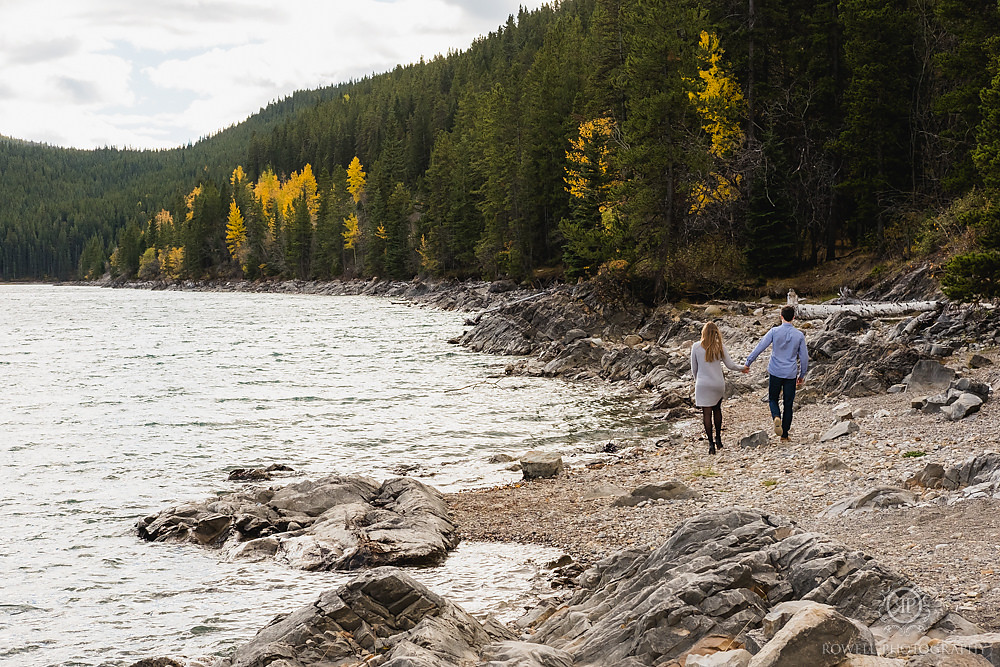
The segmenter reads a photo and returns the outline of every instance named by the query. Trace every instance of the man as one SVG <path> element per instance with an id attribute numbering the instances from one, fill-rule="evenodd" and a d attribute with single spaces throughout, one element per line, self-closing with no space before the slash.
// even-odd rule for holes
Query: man
<path id="1" fill-rule="evenodd" d="M 802 385 L 808 368 L 808 354 L 804 334 L 791 324 L 796 312 L 794 306 L 788 305 L 781 309 L 781 324 L 770 329 L 747 358 L 744 365 L 747 370 L 757 357 L 768 347 L 772 347 L 768 368 L 769 378 L 769 396 L 770 412 L 773 419 L 775 433 L 781 436 L 781 442 L 789 442 L 788 435 L 792 420 L 794 396 L 797 388 Z M 779 407 L 779 397 L 783 398 L 783 412 Z"/>

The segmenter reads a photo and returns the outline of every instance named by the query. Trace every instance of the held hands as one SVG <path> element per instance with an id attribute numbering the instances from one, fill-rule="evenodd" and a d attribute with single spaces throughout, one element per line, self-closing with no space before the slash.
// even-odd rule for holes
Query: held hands
<path id="1" fill-rule="evenodd" d="M 749 368 L 748 366 L 744 365 L 742 368 L 741 372 L 744 374 L 748 374 L 750 369 Z"/>

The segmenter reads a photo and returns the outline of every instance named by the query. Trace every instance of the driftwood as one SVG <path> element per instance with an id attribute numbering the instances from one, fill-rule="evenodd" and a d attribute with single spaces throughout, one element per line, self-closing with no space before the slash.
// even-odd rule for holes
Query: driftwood
<path id="1" fill-rule="evenodd" d="M 862 317 L 898 316 L 914 312 L 923 312 L 936 310 L 944 305 L 939 301 L 911 301 L 907 302 L 862 302 L 846 304 L 795 304 L 797 319 L 822 319 L 841 312 L 852 312 Z"/>
<path id="2" fill-rule="evenodd" d="M 934 300 L 899 302 L 866 302 L 856 298 L 848 288 L 841 288 L 841 295 L 837 303 L 809 304 L 799 303 L 797 295 L 793 289 L 788 290 L 787 305 L 795 306 L 797 319 L 824 319 L 835 314 L 845 312 L 851 312 L 861 317 L 896 316 L 903 315 L 913 312 L 924 312 L 937 310 L 944 306 L 942 302 Z"/>

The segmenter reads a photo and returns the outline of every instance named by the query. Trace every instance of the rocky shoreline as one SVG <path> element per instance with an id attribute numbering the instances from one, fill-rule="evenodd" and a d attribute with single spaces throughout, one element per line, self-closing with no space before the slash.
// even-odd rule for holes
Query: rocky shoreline
<path id="1" fill-rule="evenodd" d="M 438 308 L 477 311 L 458 343 L 476 351 L 515 355 L 506 372 L 628 384 L 674 432 L 658 442 L 608 442 L 601 459 L 512 485 L 445 495 L 451 521 L 462 539 L 534 542 L 560 547 L 571 556 L 552 570 L 553 591 L 510 628 L 471 617 L 393 570 L 371 569 L 339 591 L 325 592 L 316 604 L 275 621 L 220 665 L 511 665 L 865 665 L 1000 664 L 1000 599 L 994 584 L 1000 527 L 996 509 L 1000 458 L 985 454 L 1000 438 L 1000 422 L 990 390 L 1000 379 L 995 367 L 1000 318 L 993 310 L 941 306 L 920 314 L 865 319 L 845 312 L 801 323 L 815 364 L 800 396 L 789 446 L 768 435 L 763 363 L 748 376 L 730 377 L 722 453 L 710 457 L 691 405 L 687 352 L 705 320 L 717 321 L 734 358 L 741 359 L 775 319 L 778 304 L 721 302 L 686 308 L 648 308 L 594 285 L 558 286 L 531 292 L 513 285 L 368 282 L 271 286 L 192 285 L 179 288 L 386 296 Z M 935 298 L 933 285 L 917 272 L 865 297 Z M 900 605 L 928 613 L 900 623 Z M 965 484 L 942 483 L 965 474 Z"/>

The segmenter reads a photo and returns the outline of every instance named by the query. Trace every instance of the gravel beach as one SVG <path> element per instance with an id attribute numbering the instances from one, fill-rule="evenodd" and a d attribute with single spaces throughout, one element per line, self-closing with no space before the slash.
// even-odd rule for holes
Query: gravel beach
<path id="1" fill-rule="evenodd" d="M 955 500 L 956 492 L 924 491 L 914 506 L 857 511 L 834 518 L 821 518 L 818 514 L 835 502 L 879 486 L 898 487 L 932 461 L 947 466 L 958 465 L 969 456 L 997 449 L 1000 441 L 1000 402 L 990 399 L 978 413 L 956 422 L 946 421 L 942 414 L 925 414 L 911 410 L 912 395 L 906 392 L 858 398 L 823 398 L 796 408 L 790 443 L 781 443 L 773 433 L 766 403 L 766 362 L 754 365 L 749 380 L 755 389 L 724 400 L 724 448 L 719 455 L 709 456 L 699 416 L 676 421 L 676 436 L 653 442 L 614 443 L 620 448 L 602 462 L 568 467 L 556 478 L 531 480 L 507 486 L 449 494 L 447 498 L 464 540 L 540 543 L 561 548 L 583 565 L 625 548 L 651 549 L 661 545 L 679 522 L 708 509 L 730 506 L 750 507 L 786 515 L 807 530 L 825 533 L 897 570 L 986 630 L 1000 630 L 1000 591 L 996 573 L 1000 568 L 1000 501 L 995 499 Z M 695 499 L 650 501 L 635 507 L 614 506 L 613 499 L 639 486 L 666 480 L 681 481 L 699 494 Z M 835 421 L 833 407 L 849 403 L 860 431 L 823 443 L 820 438 Z M 963 370 L 963 376 L 998 386 L 1000 369 Z M 756 448 L 739 447 L 743 437 L 761 429 L 768 432 L 768 443 Z M 953 367 L 963 366 L 959 355 L 944 362 Z M 746 351 L 739 345 L 732 353 L 739 360 Z M 996 361 L 995 349 L 979 352 Z"/>

